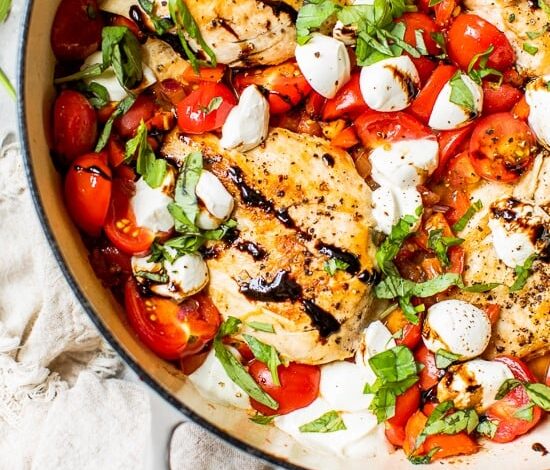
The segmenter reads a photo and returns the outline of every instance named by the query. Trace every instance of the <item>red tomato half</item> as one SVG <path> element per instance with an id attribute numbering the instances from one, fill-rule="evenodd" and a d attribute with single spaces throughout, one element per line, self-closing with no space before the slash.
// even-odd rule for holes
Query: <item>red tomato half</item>
<path id="1" fill-rule="evenodd" d="M 448 34 L 448 54 L 451 60 L 459 66 L 462 70 L 466 71 L 473 58 L 478 54 L 482 54 L 488 50 L 491 45 L 494 48 L 488 59 L 487 67 L 503 71 L 513 66 L 515 61 L 515 54 L 506 36 L 493 25 L 485 20 L 476 15 L 470 14 L 461 14 L 454 20 L 449 29 Z"/>
<path id="2" fill-rule="evenodd" d="M 137 282 L 131 277 L 127 282 L 125 288 L 125 306 L 129 322 L 140 340 L 156 354 L 160 357 L 167 360 L 173 360 L 197 353 L 210 341 L 214 338 L 221 323 L 221 317 L 218 310 L 206 295 L 200 294 L 187 299 L 181 304 L 156 296 L 144 298 L 139 292 Z"/>
<path id="3" fill-rule="evenodd" d="M 485 82 L 483 84 L 483 114 L 490 114 L 511 111 L 518 101 L 519 102 L 523 95 L 520 90 L 508 84 L 504 83 L 499 86 L 497 83 Z"/>
<path id="4" fill-rule="evenodd" d="M 392 425 L 404 427 L 411 416 L 418 410 L 420 405 L 421 393 L 419 385 L 415 384 L 402 394 L 397 397 L 395 408 L 395 415 L 386 421 Z"/>
<path id="5" fill-rule="evenodd" d="M 530 165 L 534 157 L 536 139 L 529 127 L 525 122 L 514 118 L 511 113 L 497 113 L 483 118 L 478 122 L 471 137 L 469 150 L 471 162 L 477 174 L 483 178 L 494 181 L 509 183 L 516 181 Z"/>
<path id="6" fill-rule="evenodd" d="M 425 391 L 437 385 L 441 376 L 443 375 L 441 370 L 436 367 L 435 359 L 435 355 L 427 349 L 425 345 L 421 344 L 415 352 L 414 354 L 417 361 L 424 365 L 424 367 L 419 374 L 420 380 L 419 382 L 421 390 Z"/>
<path id="7" fill-rule="evenodd" d="M 403 112 L 388 112 L 382 113 L 371 111 L 367 111 L 360 116 L 355 122 L 356 131 L 364 146 L 368 149 L 372 149 L 390 142 L 395 142 L 408 139 L 417 139 L 431 137 L 435 139 L 435 137 L 431 130 L 425 126 L 413 117 Z"/>
<path id="8" fill-rule="evenodd" d="M 258 85 L 266 93 L 270 106 L 270 110 L 271 114 L 279 114 L 287 112 L 301 102 L 312 90 L 296 63 L 292 62 L 287 62 L 280 65 L 268 67 L 264 69 L 258 69 L 251 71 L 247 71 L 237 74 L 234 79 L 234 85 L 239 93 L 245 88 L 250 85 Z"/>
<path id="9" fill-rule="evenodd" d="M 131 255 L 143 253 L 148 251 L 155 238 L 155 234 L 149 230 L 137 226 L 134 214 L 130 205 L 130 200 L 133 190 L 133 183 L 129 181 L 119 179 L 114 182 L 112 193 L 112 199 L 105 223 L 104 229 L 107 236 L 112 243 L 120 250 Z"/>
<path id="10" fill-rule="evenodd" d="M 354 73 L 351 77 L 350 81 L 346 83 L 333 99 L 328 99 L 323 110 L 323 120 L 328 121 L 338 119 L 345 116 L 355 117 L 369 109 L 363 98 L 360 88 L 360 73 Z"/>
<path id="11" fill-rule="evenodd" d="M 320 369 L 318 366 L 307 365 L 295 363 L 290 363 L 287 368 L 281 364 L 278 368 L 278 373 L 281 385 L 277 386 L 273 384 L 271 373 L 266 365 L 258 360 L 253 360 L 249 367 L 249 373 L 265 392 L 269 394 L 279 405 L 278 410 L 273 410 L 251 399 L 251 403 L 254 409 L 265 415 L 283 415 L 307 406 L 313 402 L 319 395 Z"/>
<path id="12" fill-rule="evenodd" d="M 421 88 L 423 88 L 426 84 L 437 67 L 436 62 L 424 56 L 417 58 L 411 58 L 417 70 L 420 80 Z"/>
<path id="13" fill-rule="evenodd" d="M 54 20 L 51 32 L 51 41 L 52 49 L 56 57 L 61 60 L 83 60 L 94 52 L 98 50 L 100 45 L 103 25 L 102 17 L 96 0 L 62 0 L 57 10 Z"/>
<path id="14" fill-rule="evenodd" d="M 154 99 L 149 95 L 141 94 L 127 112 L 122 116 L 116 119 L 115 123 L 115 127 L 121 136 L 127 139 L 134 137 L 137 129 L 142 121 L 146 122 L 148 120 L 153 117 L 156 107 Z"/>
<path id="15" fill-rule="evenodd" d="M 237 100 L 229 88 L 221 83 L 211 82 L 203 82 L 192 92 L 179 103 L 177 108 L 178 124 L 182 131 L 191 134 L 199 134 L 218 129 L 223 126 L 228 115 L 232 108 L 237 104 Z M 210 108 L 217 98 L 221 98 L 221 104 L 214 106 L 211 110 Z"/>
<path id="16" fill-rule="evenodd" d="M 406 28 L 404 38 L 405 42 L 414 47 L 418 47 L 416 39 L 417 32 L 421 32 L 427 50 L 430 55 L 439 55 L 442 51 L 432 37 L 432 33 L 439 31 L 439 29 L 433 20 L 427 15 L 423 13 L 406 13 L 395 21 L 404 23 Z"/>
<path id="17" fill-rule="evenodd" d="M 76 157 L 92 151 L 97 138 L 97 120 L 95 111 L 86 98 L 81 94 L 75 91 L 69 90 L 64 90 L 57 98 L 55 102 L 53 114 L 53 123 L 54 145 L 55 152 L 67 163 Z"/>
<path id="18" fill-rule="evenodd" d="M 466 126 L 455 130 L 442 131 L 439 133 L 438 138 L 440 149 L 440 155 L 438 168 L 436 170 L 432 175 L 431 180 L 434 182 L 438 182 L 445 173 L 449 160 L 456 155 L 467 140 L 473 130 L 473 123 Z"/>
<path id="19" fill-rule="evenodd" d="M 460 0 L 442 0 L 434 6 L 435 18 L 435 22 L 438 26 L 443 27 L 447 26 L 453 17 L 455 15 L 460 2 Z"/>
<path id="20" fill-rule="evenodd" d="M 98 236 L 106 218 L 111 196 L 111 171 L 106 162 L 106 155 L 102 154 L 91 153 L 78 158 L 72 163 L 65 180 L 65 202 L 70 215 L 78 227 L 91 236 Z"/>
<path id="21" fill-rule="evenodd" d="M 489 419 L 498 423 L 496 433 L 492 440 L 496 442 L 509 442 L 531 430 L 540 420 L 542 416 L 542 410 L 537 406 L 533 407 L 533 418 L 529 421 L 524 420 L 515 416 L 515 413 L 529 404 L 530 400 L 524 388 L 520 386 L 511 391 L 503 398 L 495 403 L 487 410 L 486 414 Z M 535 377 L 524 363 L 519 359 L 509 356 L 495 357 L 495 361 L 501 362 L 508 366 L 515 378 L 524 382 L 536 382 Z"/>

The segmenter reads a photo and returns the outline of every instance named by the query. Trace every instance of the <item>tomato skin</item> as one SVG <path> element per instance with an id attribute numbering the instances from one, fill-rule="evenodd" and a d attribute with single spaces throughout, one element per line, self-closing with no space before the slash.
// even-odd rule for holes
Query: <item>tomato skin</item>
<path id="1" fill-rule="evenodd" d="M 303 100 L 313 90 L 303 75 L 295 62 L 286 62 L 282 64 L 252 71 L 247 71 L 237 74 L 234 79 L 234 85 L 239 93 L 245 88 L 250 85 L 257 85 L 263 90 L 267 97 L 270 107 L 270 114 L 281 114 L 289 111 Z"/>
<path id="2" fill-rule="evenodd" d="M 57 98 L 54 105 L 53 118 L 54 150 L 61 157 L 65 163 L 68 163 L 76 157 L 92 151 L 97 137 L 97 120 L 95 110 L 84 96 L 76 91 L 68 90 L 63 90 Z"/>
<path id="3" fill-rule="evenodd" d="M 237 100 L 229 88 L 221 83 L 209 82 L 202 82 L 197 89 L 193 91 L 179 103 L 177 107 L 178 125 L 182 131 L 191 134 L 200 134 L 206 132 L 215 130 L 222 127 L 231 109 L 237 104 Z M 222 98 L 222 102 L 217 109 L 207 113 L 203 110 L 207 109 L 212 100 L 217 97 Z"/>
<path id="4" fill-rule="evenodd" d="M 198 73 L 190 66 L 185 70 L 182 77 L 184 81 L 191 83 L 199 83 L 202 81 L 216 82 L 220 82 L 223 78 L 226 69 L 225 65 L 220 64 L 215 67 L 200 67 Z"/>
<path id="5" fill-rule="evenodd" d="M 453 17 L 454 13 L 460 2 L 460 0 L 443 0 L 443 1 L 434 6 L 435 20 L 436 25 L 443 27 L 447 26 Z"/>
<path id="6" fill-rule="evenodd" d="M 344 129 L 339 133 L 331 140 L 331 144 L 335 146 L 340 148 L 347 149 L 353 147 L 358 144 L 359 144 L 359 140 L 353 126 L 351 126 Z"/>
<path id="7" fill-rule="evenodd" d="M 217 309 L 208 297 L 202 293 L 187 299 L 179 305 L 171 300 L 155 296 L 144 299 L 139 292 L 137 282 L 131 277 L 125 285 L 125 304 L 128 321 L 141 341 L 158 356 L 166 360 L 174 360 L 197 353 L 214 337 L 221 322 L 221 317 Z M 190 337 L 194 338 L 193 343 L 189 342 Z"/>
<path id="8" fill-rule="evenodd" d="M 492 45 L 494 49 L 488 58 L 487 67 L 496 69 L 503 72 L 514 65 L 515 59 L 515 53 L 506 36 L 493 25 L 485 20 L 476 15 L 470 14 L 461 14 L 454 20 L 449 29 L 448 34 L 448 54 L 451 60 L 459 66 L 465 72 L 475 55 L 484 53 Z"/>
<path id="9" fill-rule="evenodd" d="M 447 173 L 445 179 L 452 188 L 463 188 L 478 183 L 480 179 L 470 159 L 469 152 L 465 151 L 457 155 L 448 162 L 447 169 Z"/>
<path id="10" fill-rule="evenodd" d="M 66 206 L 71 217 L 78 227 L 91 236 L 98 236 L 106 218 L 110 200 L 112 187 L 111 178 L 111 171 L 106 162 L 106 156 L 102 154 L 90 153 L 77 158 L 72 164 L 66 176 L 64 189 Z"/>
<path id="11" fill-rule="evenodd" d="M 385 325 L 394 336 L 397 332 L 401 331 L 401 337 L 396 338 L 396 344 L 405 346 L 412 350 L 420 343 L 421 337 L 421 326 L 420 322 L 416 325 L 409 322 L 400 308 L 397 308 L 389 314 L 385 321 Z"/>
<path id="12" fill-rule="evenodd" d="M 473 123 L 456 130 L 441 131 L 438 135 L 438 139 L 440 151 L 440 154 L 438 167 L 432 175 L 431 180 L 432 182 L 436 182 L 440 181 L 446 171 L 449 160 L 456 155 L 461 147 L 467 140 L 473 130 L 474 124 Z"/>
<path id="13" fill-rule="evenodd" d="M 411 58 L 411 59 L 415 66 L 419 75 L 420 80 L 421 90 L 426 84 L 437 67 L 436 62 L 424 56 L 422 56 L 418 58 Z"/>
<path id="14" fill-rule="evenodd" d="M 98 50 L 100 45 L 103 25 L 102 17 L 96 0 L 62 0 L 56 12 L 52 27 L 50 38 L 52 49 L 57 59 L 67 61 L 76 60 L 83 60 L 94 52 Z"/>
<path id="15" fill-rule="evenodd" d="M 416 38 L 416 31 L 423 31 L 422 36 L 429 55 L 437 55 L 442 51 L 432 37 L 432 33 L 438 32 L 439 29 L 434 21 L 427 15 L 423 13 L 413 13 L 405 13 L 395 21 L 403 23 L 406 28 L 405 30 L 404 41 L 413 47 L 417 47 Z"/>
<path id="16" fill-rule="evenodd" d="M 423 342 L 417 349 L 414 354 L 416 360 L 424 365 L 424 367 L 419 374 L 420 379 L 419 382 L 421 390 L 424 391 L 428 390 L 437 385 L 441 376 L 443 375 L 440 370 L 436 366 L 435 359 L 435 355 L 427 349 Z"/>
<path id="17" fill-rule="evenodd" d="M 532 162 L 536 143 L 536 139 L 532 131 L 526 123 L 513 117 L 512 113 L 497 113 L 483 118 L 479 121 L 474 129 L 470 142 L 469 153 L 471 162 L 478 175 L 488 180 L 509 183 L 516 181 Z"/>
<path id="18" fill-rule="evenodd" d="M 511 111 L 514 106 L 519 102 L 523 95 L 521 91 L 511 85 L 504 83 L 500 85 L 489 82 L 483 82 L 483 112 L 485 115 L 490 114 Z"/>
<path id="19" fill-rule="evenodd" d="M 421 391 L 418 384 L 415 384 L 396 398 L 395 413 L 393 417 L 386 421 L 392 425 L 404 427 L 411 416 L 419 409 L 421 397 Z"/>
<path id="20" fill-rule="evenodd" d="M 142 120 L 145 122 L 154 116 L 156 108 L 154 99 L 150 96 L 145 94 L 140 94 L 135 102 L 125 114 L 115 120 L 115 127 L 122 138 L 129 139 L 133 137 Z"/>
<path id="21" fill-rule="evenodd" d="M 445 85 L 453 76 L 456 72 L 456 67 L 449 65 L 439 65 L 428 80 L 426 84 L 419 93 L 409 108 L 409 112 L 426 125 L 429 121 L 436 99 Z"/>
<path id="22" fill-rule="evenodd" d="M 133 182 L 127 180 L 117 179 L 113 183 L 111 203 L 107 215 L 104 227 L 105 233 L 113 245 L 125 253 L 132 255 L 144 253 L 148 251 L 155 238 L 155 234 L 149 230 L 137 226 L 134 214 L 130 205 L 130 201 L 134 188 Z"/>
<path id="23" fill-rule="evenodd" d="M 395 426 L 385 421 L 385 435 L 388 441 L 393 445 L 397 447 L 403 447 L 404 442 L 405 438 L 405 430 L 404 426 Z"/>
<path id="24" fill-rule="evenodd" d="M 323 121 L 332 120 L 341 118 L 345 116 L 349 116 L 354 117 L 359 115 L 369 109 L 363 98 L 360 88 L 360 73 L 354 73 L 351 77 L 350 81 L 344 85 L 334 98 L 328 99 L 323 110 Z"/>
<path id="25" fill-rule="evenodd" d="M 530 107 L 527 102 L 524 95 L 514 106 L 511 111 L 513 116 L 517 119 L 519 119 L 523 121 L 527 121 L 530 113 Z"/>
<path id="26" fill-rule="evenodd" d="M 279 409 L 273 410 L 251 399 L 251 404 L 254 409 L 265 415 L 283 415 L 307 406 L 313 402 L 319 395 L 320 368 L 316 366 L 295 363 L 291 363 L 286 367 L 281 365 L 277 368 L 281 386 L 275 386 L 272 381 L 271 373 L 265 364 L 257 360 L 253 360 L 250 364 L 249 368 L 249 372 L 254 379 L 266 393 L 279 403 Z"/>

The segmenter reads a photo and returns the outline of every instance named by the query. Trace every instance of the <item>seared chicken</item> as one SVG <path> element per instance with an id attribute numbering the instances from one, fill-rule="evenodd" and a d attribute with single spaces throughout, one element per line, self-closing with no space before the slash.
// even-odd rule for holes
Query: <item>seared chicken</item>
<path id="1" fill-rule="evenodd" d="M 276 334 L 255 331 L 248 328 L 247 332 L 272 345 L 287 359 L 303 363 L 318 364 L 350 357 L 358 346 L 361 330 L 368 324 L 372 284 L 374 280 L 374 247 L 371 241 L 371 195 L 368 187 L 355 169 L 353 161 L 347 153 L 332 147 L 323 139 L 296 134 L 284 129 L 272 129 L 264 144 L 246 153 L 222 150 L 217 136 L 209 135 L 185 137 L 174 131 L 166 140 L 162 152 L 168 159 L 180 162 L 192 151 L 202 151 L 207 168 L 219 178 L 236 200 L 236 208 L 233 218 L 239 223 L 233 240 L 211 246 L 206 256 L 210 274 L 209 294 L 225 318 L 235 316 L 246 322 L 254 321 L 272 324 Z M 340 269 L 330 274 L 330 263 L 337 263 Z"/>
<path id="2" fill-rule="evenodd" d="M 488 21 L 505 33 L 516 53 L 518 67 L 523 74 L 530 77 L 540 76 L 550 73 L 550 35 L 547 31 L 548 29 L 549 17 L 541 8 L 537 8 L 532 2 L 525 0 L 465 0 L 464 4 L 467 9 Z M 531 54 L 523 49 L 526 43 L 539 49 L 535 54 Z"/>
<path id="3" fill-rule="evenodd" d="M 464 278 L 467 284 L 499 282 L 505 284 L 485 294 L 460 293 L 461 298 L 481 307 L 497 303 L 501 308 L 500 318 L 493 328 L 493 337 L 485 355 L 492 357 L 498 354 L 510 354 L 520 357 L 536 356 L 550 350 L 550 288 L 550 263 L 548 259 L 548 235 L 550 231 L 550 157 L 541 154 L 536 159 L 533 169 L 516 185 L 509 185 L 486 182 L 470 196 L 472 201 L 481 200 L 484 208 L 474 216 L 460 236 L 466 240 L 463 245 L 467 254 L 467 264 Z M 510 294 L 508 287 L 513 284 L 515 278 L 514 270 L 506 266 L 496 255 L 488 223 L 490 212 L 507 200 L 528 202 L 533 208 L 531 222 L 538 221 L 532 225 L 538 225 L 535 235 L 538 235 L 537 245 L 542 254 L 533 266 L 533 273 L 528 279 L 524 289 Z M 508 218 L 512 218 L 512 211 L 503 214 Z"/>

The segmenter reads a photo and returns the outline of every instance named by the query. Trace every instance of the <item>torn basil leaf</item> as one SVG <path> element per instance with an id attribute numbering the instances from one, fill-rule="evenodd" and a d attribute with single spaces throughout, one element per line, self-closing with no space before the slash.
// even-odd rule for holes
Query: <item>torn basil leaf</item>
<path id="1" fill-rule="evenodd" d="M 481 200 L 478 200 L 471 205 L 467 210 L 465 214 L 452 226 L 453 232 L 459 232 L 463 230 L 466 226 L 470 220 L 475 214 L 477 212 L 483 207 Z"/>
<path id="2" fill-rule="evenodd" d="M 461 107 L 470 113 L 476 114 L 477 112 L 475 100 L 472 92 L 464 80 L 464 78 L 461 72 L 458 72 L 450 79 L 451 93 L 449 101 Z"/>
<path id="3" fill-rule="evenodd" d="M 334 276 L 335 272 L 339 270 L 344 271 L 348 268 L 349 268 L 349 264 L 341 260 L 335 258 L 331 258 L 331 259 L 325 262 L 324 265 L 324 271 L 328 273 L 330 276 Z"/>
<path id="4" fill-rule="evenodd" d="M 96 145 L 95 152 L 100 152 L 106 145 L 111 134 L 113 125 L 115 120 L 119 117 L 127 113 L 132 106 L 135 102 L 137 97 L 131 94 L 130 94 L 125 98 L 119 102 L 117 106 L 105 124 L 102 132 L 100 136 Z"/>
<path id="5" fill-rule="evenodd" d="M 509 287 L 510 292 L 515 292 L 519 291 L 524 288 L 526 284 L 528 279 L 532 273 L 533 264 L 536 259 L 538 255 L 535 253 L 528 258 L 523 265 L 518 265 L 515 269 L 515 273 L 516 277 L 514 283 Z"/>
<path id="6" fill-rule="evenodd" d="M 302 425 L 299 428 L 300 432 L 305 433 L 327 433 L 334 432 L 347 429 L 343 420 L 340 415 L 337 411 L 329 411 L 313 421 Z"/>
<path id="7" fill-rule="evenodd" d="M 262 425 L 268 425 L 274 422 L 272 421 L 278 416 L 276 415 L 272 415 L 268 416 L 258 413 L 255 414 L 255 415 L 249 418 L 249 420 L 257 424 Z"/>
<path id="8" fill-rule="evenodd" d="M 430 230 L 428 240 L 428 246 L 436 255 L 442 266 L 447 267 L 451 264 L 450 263 L 448 252 L 449 248 L 460 245 L 464 242 L 464 239 L 459 238 L 455 237 L 443 236 L 443 229 L 437 229 L 435 230 Z"/>
<path id="9" fill-rule="evenodd" d="M 253 354 L 255 358 L 266 365 L 270 371 L 274 385 L 280 386 L 280 382 L 278 372 L 278 366 L 282 364 L 277 350 L 271 345 L 265 344 L 253 336 L 244 334 L 243 337 Z"/>
<path id="10" fill-rule="evenodd" d="M 488 419 L 485 420 L 480 422 L 477 427 L 476 430 L 480 435 L 487 437 L 491 439 L 495 436 L 498 426 L 497 423 Z"/>
<path id="11" fill-rule="evenodd" d="M 439 349 L 435 355 L 435 361 L 437 369 L 445 369 L 451 365 L 459 359 L 461 356 L 450 352 L 443 349 Z"/>
<path id="12" fill-rule="evenodd" d="M 191 224 L 195 225 L 196 218 L 199 212 L 198 201 L 196 194 L 196 188 L 203 169 L 203 160 L 202 153 L 198 152 L 192 152 L 187 156 L 182 170 L 177 180 L 175 194 L 175 202 L 181 209 Z"/>
<path id="13" fill-rule="evenodd" d="M 253 322 L 249 322 L 245 323 L 251 328 L 257 331 L 258 331 L 269 333 L 275 333 L 275 330 L 273 325 L 268 323 L 258 322 L 251 321 Z"/>

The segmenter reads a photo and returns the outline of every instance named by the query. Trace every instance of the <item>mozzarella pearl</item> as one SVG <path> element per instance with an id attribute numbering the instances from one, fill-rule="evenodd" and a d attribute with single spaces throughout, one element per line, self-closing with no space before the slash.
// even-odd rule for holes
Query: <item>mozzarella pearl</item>
<path id="1" fill-rule="evenodd" d="M 368 408 L 372 399 L 372 395 L 365 395 L 363 391 L 366 381 L 365 376 L 356 364 L 344 361 L 340 361 L 322 366 L 321 370 L 320 389 L 320 396 L 335 410 L 354 412 Z"/>
<path id="2" fill-rule="evenodd" d="M 376 223 L 376 229 L 381 232 L 390 235 L 392 227 L 405 215 L 415 215 L 416 209 L 422 205 L 422 199 L 420 193 L 413 187 L 402 190 L 389 187 L 390 186 L 382 186 L 372 192 L 373 216 Z M 417 230 L 420 220 L 419 219 L 416 226 L 411 229 Z"/>
<path id="3" fill-rule="evenodd" d="M 385 59 L 368 66 L 362 68 L 360 79 L 360 87 L 362 95 L 366 103 L 371 109 L 384 112 L 393 111 L 399 111 L 408 107 L 414 98 L 420 85 L 420 79 L 416 68 L 411 59 L 404 55 L 399 57 Z"/>
<path id="4" fill-rule="evenodd" d="M 222 223 L 229 218 L 234 208 L 234 199 L 221 182 L 214 174 L 206 170 L 203 170 L 198 181 L 195 191 L 197 197 L 204 205 L 206 210 L 211 217 L 207 216 L 201 210 L 197 222 L 199 228 L 206 229 L 212 229 L 211 227 L 217 228 Z"/>
<path id="5" fill-rule="evenodd" d="M 525 97 L 526 101 L 530 108 L 528 123 L 541 144 L 550 150 L 550 93 L 547 84 L 550 80 L 550 75 L 546 75 L 531 82 L 526 86 Z"/>
<path id="6" fill-rule="evenodd" d="M 470 110 L 460 105 L 451 102 L 451 97 L 452 89 L 450 81 L 443 87 L 436 100 L 429 120 L 429 126 L 434 129 L 439 130 L 448 130 L 457 129 L 466 125 L 478 116 L 482 112 L 483 98 L 483 92 L 481 86 L 477 84 L 466 74 L 461 74 L 462 80 L 467 88 L 472 94 L 474 105 L 474 111 Z"/>
<path id="7" fill-rule="evenodd" d="M 451 366 L 439 383 L 437 389 L 437 397 L 440 402 L 452 400 L 456 408 L 461 409 L 474 408 L 478 413 L 482 413 L 496 401 L 495 397 L 502 383 L 507 379 L 514 378 L 513 374 L 505 364 L 495 361 L 487 361 L 479 359 L 475 359 L 465 363 Z"/>
<path id="8" fill-rule="evenodd" d="M 135 188 L 136 190 L 134 196 L 130 199 L 130 204 L 136 220 L 136 224 L 140 227 L 148 229 L 154 233 L 170 231 L 174 226 L 174 221 L 168 209 L 168 205 L 174 201 L 172 197 L 166 194 L 162 186 L 157 188 L 151 188 L 142 177 L 136 183 Z"/>
<path id="9" fill-rule="evenodd" d="M 396 346 L 396 342 L 391 333 L 382 322 L 377 320 L 373 322 L 364 330 L 361 342 L 355 356 L 355 362 L 363 371 L 369 384 L 373 384 L 376 380 L 376 376 L 372 370 L 368 361 L 372 357 L 382 352 L 390 349 Z"/>
<path id="10" fill-rule="evenodd" d="M 198 254 L 186 254 L 179 257 L 172 263 L 164 261 L 164 269 L 169 280 L 167 284 L 154 284 L 150 286 L 151 291 L 161 296 L 172 298 L 177 302 L 181 302 L 186 298 L 200 291 L 205 287 L 209 280 L 209 273 L 208 268 L 202 257 Z"/>
<path id="11" fill-rule="evenodd" d="M 222 129 L 222 138 L 220 142 L 221 146 L 226 149 L 234 149 L 245 152 L 250 150 L 261 144 L 267 137 L 269 125 L 269 103 L 254 84 L 244 89 L 240 97 L 238 105 L 231 110 Z"/>
<path id="12" fill-rule="evenodd" d="M 423 327 L 422 335 L 424 343 L 429 350 L 435 353 L 441 349 L 459 355 L 461 360 L 467 360 L 481 355 L 487 347 L 491 336 L 491 324 L 487 315 L 483 311 L 469 303 L 459 300 L 446 300 L 435 304 L 429 308 Z"/>
<path id="13" fill-rule="evenodd" d="M 317 33 L 316 32 L 306 44 L 297 46 L 295 52 L 297 63 L 303 75 L 313 89 L 326 98 L 333 98 L 342 86 L 343 86 L 349 81 L 351 72 L 351 66 L 349 56 L 345 44 L 334 38 Z"/>

